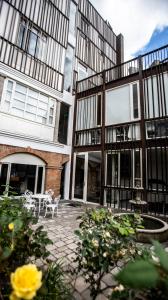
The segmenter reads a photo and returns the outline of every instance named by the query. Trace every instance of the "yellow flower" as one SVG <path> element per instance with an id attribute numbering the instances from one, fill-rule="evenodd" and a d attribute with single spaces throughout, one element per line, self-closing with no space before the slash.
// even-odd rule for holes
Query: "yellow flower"
<path id="1" fill-rule="evenodd" d="M 19 298 L 14 294 L 16 293 L 12 292 L 9 298 L 11 300 L 19 300 Z"/>
<path id="2" fill-rule="evenodd" d="M 106 252 L 104 252 L 103 255 L 103 257 L 107 257 L 108 253 Z"/>
<path id="3" fill-rule="evenodd" d="M 99 243 L 98 240 L 94 239 L 93 238 L 92 243 L 95 248 L 98 248 L 99 247 Z"/>
<path id="4" fill-rule="evenodd" d="M 10 223 L 8 226 L 9 230 L 11 230 L 11 232 L 14 228 L 14 223 Z"/>
<path id="5" fill-rule="evenodd" d="M 14 295 L 17 297 L 24 299 L 29 300 L 36 296 L 36 294 L 37 290 L 41 287 L 42 283 L 41 278 L 42 280 L 42 272 L 37 270 L 37 268 L 36 266 L 32 264 L 27 264 L 29 265 L 25 265 L 16 269 L 15 273 L 12 273 L 11 276 L 11 284 L 14 291 Z M 15 298 L 11 298 L 10 300 L 15 300 Z"/>
<path id="6" fill-rule="evenodd" d="M 12 243 L 10 247 L 11 250 L 15 249 L 14 248 L 14 244 Z"/>
<path id="7" fill-rule="evenodd" d="M 109 232 L 107 230 L 104 234 L 104 238 L 110 238 L 111 236 Z"/>
<path id="8" fill-rule="evenodd" d="M 115 287 L 114 289 L 113 287 L 113 291 L 119 291 L 120 292 L 124 290 L 124 286 L 120 284 L 120 285 Z"/>

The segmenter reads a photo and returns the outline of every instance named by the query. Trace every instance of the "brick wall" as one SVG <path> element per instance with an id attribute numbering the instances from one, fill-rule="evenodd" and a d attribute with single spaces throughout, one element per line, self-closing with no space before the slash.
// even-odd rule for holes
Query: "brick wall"
<path id="1" fill-rule="evenodd" d="M 26 153 L 34 155 L 38 157 L 44 161 L 46 165 L 45 190 L 50 188 L 54 190 L 55 197 L 56 196 L 60 194 L 60 185 L 61 177 L 62 165 L 70 160 L 68 155 L 55 153 L 44 151 L 36 150 L 29 147 L 25 148 L 12 146 L 4 145 L 0 145 L 0 160 L 8 155 L 18 153 Z"/>

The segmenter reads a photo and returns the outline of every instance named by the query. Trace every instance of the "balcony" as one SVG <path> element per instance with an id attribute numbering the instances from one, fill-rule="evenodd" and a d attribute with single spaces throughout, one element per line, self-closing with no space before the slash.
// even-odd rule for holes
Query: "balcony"
<path id="1" fill-rule="evenodd" d="M 50 86 L 50 87 L 62 92 L 63 86 L 63 74 L 60 73 L 45 63 L 41 61 L 33 56 L 27 53 L 17 46 L 13 44 L 5 39 L 1 37 L 0 38 L 0 62 L 9 66 L 19 71 L 32 78 L 41 82 L 46 85 Z"/>
<path id="2" fill-rule="evenodd" d="M 163 118 L 165 119 L 155 119 L 147 121 L 146 122 L 146 138 L 149 139 L 167 138 L 168 136 L 168 118 Z"/>
<path id="3" fill-rule="evenodd" d="M 77 131 L 75 133 L 75 146 L 85 146 L 96 145 L 100 145 L 101 143 L 101 128 L 91 128 L 93 129 L 89 129 Z"/>
<path id="4" fill-rule="evenodd" d="M 136 141 L 141 139 L 140 134 L 140 122 L 136 122 L 132 123 L 128 123 L 116 125 L 111 125 L 105 128 L 105 142 L 108 143 L 115 143 L 132 141 Z"/>

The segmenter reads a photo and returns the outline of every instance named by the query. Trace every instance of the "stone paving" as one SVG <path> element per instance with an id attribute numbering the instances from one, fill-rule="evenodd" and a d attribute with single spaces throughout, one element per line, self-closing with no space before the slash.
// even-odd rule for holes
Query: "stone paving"
<path id="1" fill-rule="evenodd" d="M 69 270 L 73 271 L 76 267 L 74 260 L 76 256 L 75 251 L 77 246 L 78 238 L 74 235 L 74 230 L 78 228 L 80 221 L 76 219 L 86 210 L 85 206 L 76 207 L 70 206 L 66 204 L 62 204 L 59 209 L 58 215 L 52 219 L 51 216 L 46 218 L 40 216 L 39 220 L 39 224 L 44 226 L 44 228 L 48 233 L 48 237 L 53 241 L 53 245 L 49 245 L 48 249 L 51 253 L 49 258 L 54 261 L 58 259 L 62 262 L 65 270 Z M 73 290 L 74 299 L 81 300 L 90 300 L 92 299 L 90 295 L 89 284 L 85 282 L 84 278 L 80 274 L 77 278 L 68 272 L 67 273 L 67 280 L 72 284 Z M 106 274 L 103 279 L 101 283 L 103 288 L 111 285 L 115 285 L 115 281 L 112 278 L 110 274 Z M 107 300 L 109 289 L 104 291 L 104 294 L 98 296 L 95 300 Z M 39 265 L 42 263 L 39 259 Z M 115 268 L 112 272 L 116 272 Z"/>
<path id="2" fill-rule="evenodd" d="M 50 250 L 51 254 L 49 258 L 54 261 L 60 259 L 63 264 L 65 271 L 69 270 L 73 271 L 76 267 L 76 263 L 73 261 L 76 256 L 75 251 L 77 247 L 78 238 L 74 235 L 74 230 L 78 228 L 80 221 L 81 220 L 77 220 L 77 217 L 83 214 L 86 208 L 85 206 L 71 206 L 67 204 L 61 204 L 59 208 L 58 216 L 55 216 L 53 220 L 50 215 L 46 218 L 40 216 L 39 220 L 39 224 L 44 226 L 44 228 L 48 233 L 48 237 L 53 241 L 53 245 L 48 245 L 48 250 Z M 67 273 L 67 279 L 73 287 L 73 291 L 74 299 L 81 300 L 90 300 L 92 299 L 90 295 L 89 284 L 85 282 L 84 278 L 79 274 L 77 278 L 68 272 Z M 115 281 L 111 275 L 116 273 L 119 270 L 115 267 L 110 274 L 106 274 L 102 279 L 101 284 L 103 288 L 107 287 L 103 294 L 98 296 L 95 300 L 107 300 L 111 290 L 108 286 L 115 286 Z M 39 261 L 39 265 L 42 263 Z M 168 245 L 165 245 L 166 248 Z M 168 251 L 168 247 L 166 250 Z"/>

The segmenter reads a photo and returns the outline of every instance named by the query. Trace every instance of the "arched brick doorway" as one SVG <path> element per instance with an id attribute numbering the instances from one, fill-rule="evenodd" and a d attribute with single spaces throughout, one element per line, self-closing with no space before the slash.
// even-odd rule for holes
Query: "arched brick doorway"
<path id="1" fill-rule="evenodd" d="M 19 195 L 24 193 L 26 189 L 30 190 L 34 193 L 43 193 L 44 191 L 45 173 L 45 169 L 46 163 L 40 158 L 34 155 L 27 153 L 14 153 L 16 154 L 11 154 L 1 159 L 0 164 L 0 172 L 1 176 L 0 181 L 0 195 L 5 190 L 5 186 L 8 185 L 13 188 L 14 191 Z"/>
<path id="2" fill-rule="evenodd" d="M 50 188 L 54 190 L 55 197 L 56 196 L 60 194 L 61 173 L 63 164 L 69 161 L 69 155 L 59 153 L 43 151 L 30 148 L 31 147 L 20 147 L 5 145 L 0 145 L 0 186 L 5 183 L 3 182 L 2 181 L 2 167 L 1 169 L 2 163 L 4 163 L 8 159 L 10 155 L 21 154 L 25 154 L 32 155 L 33 162 L 35 158 L 40 160 L 41 161 L 42 161 L 45 166 L 44 185 L 44 190 L 50 189 Z M 5 175 L 6 177 L 5 172 L 9 172 L 6 166 L 6 171 L 4 168 L 4 177 Z"/>

